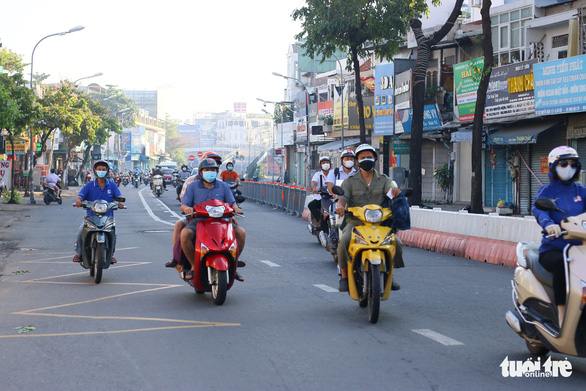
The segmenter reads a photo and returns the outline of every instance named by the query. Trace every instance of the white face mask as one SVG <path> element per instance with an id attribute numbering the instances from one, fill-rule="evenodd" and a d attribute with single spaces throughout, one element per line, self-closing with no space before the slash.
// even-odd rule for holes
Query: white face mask
<path id="1" fill-rule="evenodd" d="M 571 165 L 569 165 L 565 167 L 556 166 L 556 172 L 559 178 L 563 181 L 567 181 L 571 179 L 575 174 L 576 173 L 576 169 L 575 167 L 571 167 Z"/>
<path id="2" fill-rule="evenodd" d="M 322 169 L 322 170 L 327 171 L 330 169 L 330 165 L 329 163 L 325 163 L 321 165 Z"/>
<path id="3" fill-rule="evenodd" d="M 348 160 L 343 162 L 344 167 L 348 168 L 349 169 L 350 169 L 354 167 L 354 161 L 352 160 Z"/>

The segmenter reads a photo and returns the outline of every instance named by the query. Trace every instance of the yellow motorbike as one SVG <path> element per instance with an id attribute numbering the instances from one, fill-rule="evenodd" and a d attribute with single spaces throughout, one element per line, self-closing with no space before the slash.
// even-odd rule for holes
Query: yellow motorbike
<path id="1" fill-rule="evenodd" d="M 353 227 L 351 238 L 348 250 L 348 281 L 350 297 L 358 301 L 361 308 L 368 306 L 369 321 L 375 324 L 378 320 L 381 300 L 387 300 L 390 296 L 394 266 L 394 259 L 396 251 L 396 237 L 393 229 L 382 224 L 392 217 L 392 210 L 375 204 L 371 204 L 361 207 L 348 207 L 347 216 L 353 216 L 365 224 Z M 339 195 L 343 194 L 343 190 L 335 185 L 331 192 Z"/>

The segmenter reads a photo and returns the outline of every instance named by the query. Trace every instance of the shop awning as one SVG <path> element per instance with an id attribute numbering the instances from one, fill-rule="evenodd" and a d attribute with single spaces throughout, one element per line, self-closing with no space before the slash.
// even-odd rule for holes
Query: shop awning
<path id="1" fill-rule="evenodd" d="M 340 150 L 342 146 L 342 142 L 343 141 L 339 140 L 338 141 L 334 141 L 329 143 L 324 144 L 318 147 L 318 152 L 334 151 L 339 150 Z M 353 138 L 349 139 L 345 139 L 344 142 L 344 148 L 356 145 L 360 143 L 360 139 L 358 138 Z"/>
<path id="2" fill-rule="evenodd" d="M 454 142 L 471 142 L 472 140 L 472 130 L 468 129 L 464 130 L 461 130 L 451 133 L 451 141 Z"/>
<path id="3" fill-rule="evenodd" d="M 560 123 L 559 119 L 554 121 L 545 121 L 519 125 L 508 127 L 488 135 L 487 145 L 508 145 L 529 144 L 533 144 L 537 142 L 537 135 L 542 132 L 551 128 L 559 123 Z"/>

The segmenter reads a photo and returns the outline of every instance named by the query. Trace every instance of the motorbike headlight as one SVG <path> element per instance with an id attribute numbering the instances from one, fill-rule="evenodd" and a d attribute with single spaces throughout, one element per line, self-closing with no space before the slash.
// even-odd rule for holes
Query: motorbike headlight
<path id="1" fill-rule="evenodd" d="M 213 218 L 220 218 L 223 216 L 226 209 L 225 206 L 208 206 L 210 205 L 206 206 L 206 212 L 207 210 L 209 216 Z"/>
<path id="2" fill-rule="evenodd" d="M 383 245 L 390 245 L 392 243 L 393 235 L 391 234 L 381 243 L 381 247 Z"/>
<path id="3" fill-rule="evenodd" d="M 95 203 L 93 209 L 95 213 L 104 214 L 107 212 L 108 206 L 106 203 Z"/>
<path id="4" fill-rule="evenodd" d="M 360 236 L 356 235 L 355 238 L 355 242 L 359 244 L 362 244 L 367 245 L 367 242 L 362 238 Z"/>
<path id="5" fill-rule="evenodd" d="M 365 219 L 365 220 L 370 223 L 377 223 L 382 221 L 383 214 L 381 210 L 376 210 L 368 209 L 364 211 Z"/>

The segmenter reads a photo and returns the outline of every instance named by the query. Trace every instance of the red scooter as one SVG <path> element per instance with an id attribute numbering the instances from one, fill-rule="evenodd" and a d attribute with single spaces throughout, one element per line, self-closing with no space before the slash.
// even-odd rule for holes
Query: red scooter
<path id="1" fill-rule="evenodd" d="M 232 287 L 236 274 L 238 262 L 236 258 L 238 250 L 238 246 L 231 220 L 235 213 L 230 204 L 213 199 L 195 205 L 192 217 L 197 221 L 195 244 L 195 262 L 194 279 L 186 280 L 195 290 L 199 294 L 206 292 L 211 292 L 215 305 L 222 305 L 225 301 L 228 290 Z M 183 279 L 186 272 L 190 270 L 190 264 L 186 261 L 176 267 Z"/>

